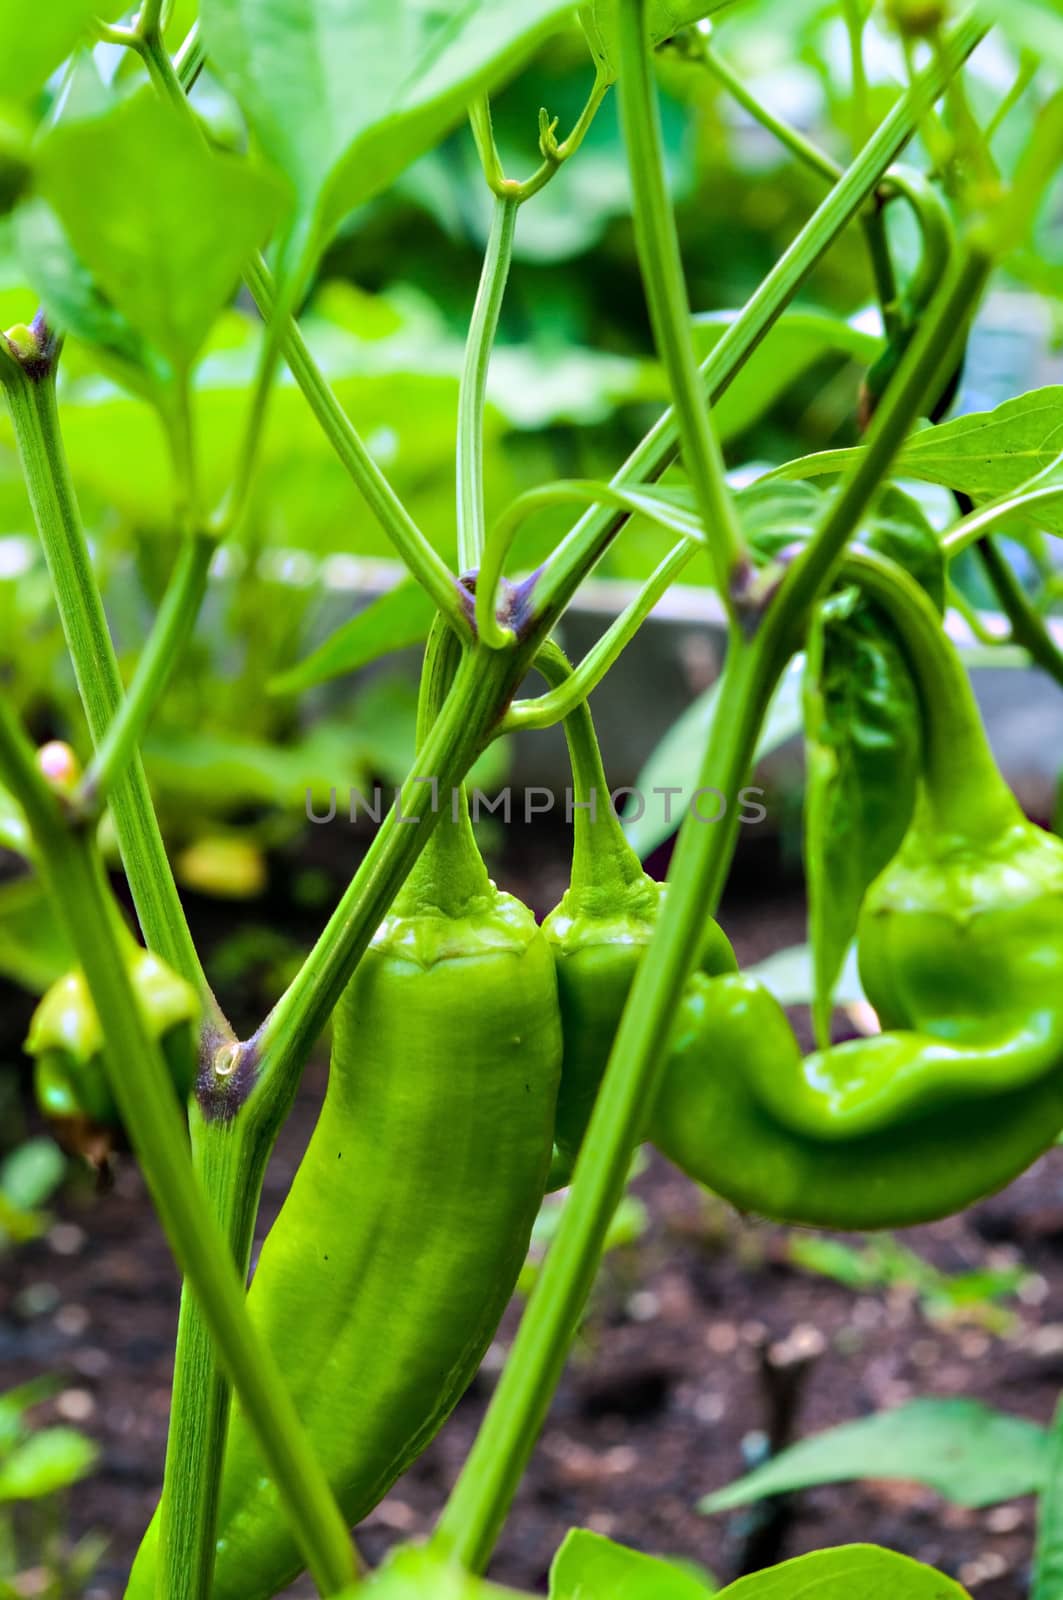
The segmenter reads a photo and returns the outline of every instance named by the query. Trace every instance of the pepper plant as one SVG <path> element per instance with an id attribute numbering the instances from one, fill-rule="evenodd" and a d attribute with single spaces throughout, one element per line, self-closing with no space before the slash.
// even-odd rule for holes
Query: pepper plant
<path id="1" fill-rule="evenodd" d="M 637 1143 L 648 1136 L 695 1178 L 750 1211 L 800 1222 L 876 1228 L 946 1214 L 1006 1182 L 1052 1143 L 1063 1121 L 1063 845 L 1024 820 L 994 765 L 964 671 L 942 622 L 950 562 L 977 545 L 1018 644 L 1062 681 L 1053 635 L 993 541 L 997 529 L 1058 532 L 1058 391 L 1018 398 L 989 418 L 947 420 L 972 323 L 995 271 L 1020 268 L 1063 156 L 1060 23 L 1048 0 L 1015 0 L 968 14 L 925 0 L 886 7 L 906 79 L 880 118 L 864 61 L 866 0 L 837 5 L 852 52 L 853 159 L 843 167 L 758 101 L 707 24 L 743 0 L 466 0 L 436 9 L 399 0 L 202 0 L 201 10 L 145 0 L 138 13 L 69 0 L 42 13 L 18 2 L 0 19 L 0 90 L 12 104 L 4 197 L 41 307 L 2 336 L 0 379 L 88 730 L 86 762 L 63 745 L 34 750 L 10 705 L 0 702 L 4 842 L 33 860 L 79 964 L 44 1000 L 30 1035 L 43 1105 L 71 1125 L 123 1124 L 184 1278 L 163 1497 L 129 1579 L 129 1596 L 265 1598 L 307 1566 L 322 1594 L 486 1596 L 480 1583 L 564 1364 Z M 282 366 L 428 605 L 415 764 L 318 940 L 287 990 L 249 1038 L 237 1038 L 214 997 L 178 895 L 140 753 L 153 713 L 193 634 L 216 554 L 247 527 L 269 410 Z M 484 482 L 485 389 L 520 216 L 572 161 L 608 96 L 617 95 L 645 302 L 672 403 L 611 479 L 548 482 L 489 512 Z M 345 220 L 468 116 L 493 214 L 461 374 L 455 446 L 455 567 L 426 536 L 347 415 L 299 327 L 324 252 Z M 664 159 L 655 71 L 663 48 L 722 85 L 824 183 L 823 201 L 699 364 Z M 720 821 L 684 818 L 664 893 L 648 879 L 606 800 L 587 700 L 669 586 L 689 567 L 716 591 L 728 639 L 697 786 L 722 798 Z M 179 553 L 137 669 L 122 683 L 64 447 L 60 378 L 68 335 L 107 375 L 152 406 L 170 454 Z M 881 320 L 849 447 L 781 464 L 738 489 L 727 476 L 713 411 L 847 229 L 860 230 Z M 820 1050 L 803 1059 L 783 1012 L 735 960 L 713 918 L 737 843 L 739 803 L 777 687 L 803 651 L 810 764 L 806 827 Z M 565 723 L 581 806 L 570 891 L 544 930 L 486 877 L 461 788 L 473 763 L 502 733 Z M 543 1192 L 572 1185 L 484 1424 L 429 1544 L 366 1575 L 349 1532 L 432 1437 L 473 1375 L 517 1279 Z M 506 171 L 493 132 L 491 98 L 556 32 L 578 29 L 587 54 L 587 104 L 569 129 L 543 110 L 526 176 Z M 242 281 L 262 320 L 240 444 L 216 494 L 193 382 L 209 333 Z M 666 531 L 673 545 L 636 597 L 575 666 L 552 637 L 584 582 L 634 518 Z M 863 1545 L 806 1558 L 733 1585 L 732 1595 L 960 1594 L 949 1578 Z M 310 1146 L 248 1290 L 244 1290 L 262 1175 L 310 1050 L 335 1017 L 329 1090 Z M 575 1533 L 555 1558 L 554 1596 L 709 1593 L 687 1572 Z M 829 1042 L 830 996 L 852 935 L 884 1032 L 844 1046 Z M 967 67 L 999 13 L 1021 65 L 989 112 L 969 94 Z M 576 519 L 532 572 L 513 573 L 514 540 L 536 515 L 568 507 Z M 98 823 L 112 822 L 141 937 L 126 928 L 99 856 Z M 226 96 L 241 136 L 224 147 L 196 107 L 204 71 Z M 902 486 L 916 478 L 952 492 L 955 514 L 938 527 Z M 916 220 L 918 263 L 899 265 L 887 218 L 899 206 Z M 110 61 L 109 81 L 85 68 L 91 41 Z M 1021 101 L 1030 136 L 1001 141 Z M 1059 1540 L 1048 1508 L 1043 1573 Z M 548 687 L 518 699 L 533 670 Z"/>

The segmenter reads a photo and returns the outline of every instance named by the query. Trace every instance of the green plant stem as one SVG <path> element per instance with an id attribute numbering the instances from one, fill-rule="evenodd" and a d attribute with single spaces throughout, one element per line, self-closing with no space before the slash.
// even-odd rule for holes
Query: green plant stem
<path id="1" fill-rule="evenodd" d="M 970 838 L 990 835 L 1013 820 L 1015 802 L 999 774 L 985 734 L 967 672 L 945 634 L 935 608 L 919 585 L 901 568 L 877 552 L 856 548 L 848 552 L 842 567 L 844 578 L 851 578 L 887 612 L 908 657 L 921 704 L 924 733 L 924 769 L 927 799 L 932 808 L 937 831 L 942 835 L 956 834 Z"/>
<path id="2" fill-rule="evenodd" d="M 697 34 L 697 57 L 738 104 L 800 162 L 829 183 L 837 183 L 845 170 L 831 156 L 798 130 L 777 116 L 750 91 L 741 77 L 713 48 L 703 35 Z"/>
<path id="3" fill-rule="evenodd" d="M 458 581 L 415 523 L 365 446 L 313 359 L 295 320 L 291 318 L 281 333 L 281 347 L 290 370 L 328 442 L 404 563 L 459 634 L 469 637 L 470 629 Z M 246 270 L 245 280 L 265 320 L 272 314 L 274 292 L 271 275 L 262 257 L 256 257 Z"/>
<path id="4" fill-rule="evenodd" d="M 833 184 L 841 179 L 844 169 L 828 154 L 798 130 L 775 115 L 747 87 L 741 78 L 712 48 L 707 39 L 698 34 L 697 57 L 745 110 L 811 171 Z M 897 287 L 880 196 L 876 196 L 861 217 L 878 300 L 880 304 L 887 336 L 891 338 L 897 328 Z"/>
<path id="5" fill-rule="evenodd" d="M 60 617 L 94 746 L 103 743 L 121 705 L 123 692 L 117 661 L 88 551 L 63 446 L 56 403 L 54 354 L 43 360 L 44 369 L 31 372 L 5 354 L 0 364 L 28 495 L 52 581 Z M 141 928 L 150 947 L 197 988 L 202 997 L 212 1031 L 232 1037 L 205 978 L 182 908 L 153 807 L 142 762 L 135 754 L 113 786 L 111 806 L 118 842 Z"/>
<path id="6" fill-rule="evenodd" d="M 41 874 L 86 978 L 101 1025 L 108 1080 L 174 1255 L 197 1297 L 229 1375 L 235 1385 L 322 1594 L 341 1592 L 357 1576 L 353 1547 L 322 1470 L 304 1434 L 280 1371 L 252 1328 L 246 1308 L 244 1286 L 233 1267 L 223 1236 L 207 1205 L 191 1165 L 184 1126 L 162 1055 L 144 1020 L 133 991 L 117 937 L 116 913 L 89 828 L 66 825 L 55 798 L 38 772 L 32 752 L 7 708 L 0 704 L 0 772 L 29 821 Z M 185 1600 L 187 1591 L 182 1581 L 164 1594 Z"/>
<path id="7" fill-rule="evenodd" d="M 949 74 L 958 70 L 984 37 L 986 28 L 968 17 L 949 34 L 940 53 L 883 121 L 861 153 L 763 281 L 701 367 L 701 379 L 712 403 L 716 402 L 785 309 L 819 259 L 872 196 L 880 180 L 916 130 L 923 115 L 942 92 Z M 584 515 L 557 548 L 536 586 L 536 605 L 553 616 L 608 547 L 626 514 L 598 505 Z M 674 458 L 678 438 L 675 413 L 668 409 L 611 480 L 615 486 L 655 480 Z"/>
<path id="8" fill-rule="evenodd" d="M 978 643 L 990 648 L 996 648 L 1010 645 L 1012 641 L 1010 634 L 1006 636 L 995 634 L 986 624 L 977 609 L 963 593 L 956 584 L 947 579 L 948 605 L 959 613 Z"/>
<path id="9" fill-rule="evenodd" d="M 564 729 L 573 782 L 573 842 L 570 892 L 578 902 L 592 893 L 601 897 L 598 904 L 615 906 L 630 884 L 642 878 L 642 867 L 627 838 L 613 805 L 589 706 L 585 697 L 574 702 L 564 717 Z M 553 640 L 546 641 L 535 659 L 535 668 L 557 692 L 572 684 L 574 672 L 565 654 Z"/>
<path id="10" fill-rule="evenodd" d="M 258 1064 L 258 1083 L 246 1112 L 274 1123 L 278 1104 L 288 1107 L 301 1067 L 365 949 L 450 798 L 487 741 L 489 730 L 525 671 L 537 646 L 528 642 L 512 652 L 493 652 L 479 646 L 465 651 L 443 709 L 417 754 L 415 770 L 401 788 L 398 805 L 389 812 L 328 924 L 298 974 L 248 1046 Z"/>
<path id="11" fill-rule="evenodd" d="M 182 1288 L 163 1488 L 160 1503 L 159 1555 L 161 1592 L 188 1600 L 209 1600 L 216 1550 L 217 1515 L 232 1390 L 200 1302 L 187 1281 Z M 198 1106 L 191 1106 L 193 1164 L 242 1282 L 246 1282 L 262 1181 L 273 1142 L 240 1118 L 204 1125 Z"/>
<path id="12" fill-rule="evenodd" d="M 483 463 L 483 423 L 489 365 L 511 263 L 515 225 L 519 200 L 513 193 L 496 194 L 480 281 L 468 332 L 459 392 L 456 467 L 456 503 L 459 569 L 463 574 L 478 569 L 485 538 Z"/>
<path id="13" fill-rule="evenodd" d="M 618 47 L 620 119 L 630 170 L 636 245 L 657 348 L 668 379 L 685 463 L 708 542 L 717 588 L 730 615 L 751 570 L 741 528 L 726 481 L 722 454 L 696 362 L 691 334 L 691 318 L 673 210 L 668 192 L 652 56 L 646 41 L 645 0 L 617 0 L 615 11 Z"/>
<path id="14" fill-rule="evenodd" d="M 1001 606 L 1011 625 L 1012 642 L 1022 646 L 1029 654 L 1033 662 L 1052 678 L 1059 686 L 1063 688 L 1063 653 L 1054 641 L 1038 611 L 1007 560 L 991 537 L 983 534 L 977 541 L 975 548 Z"/>
<path id="15" fill-rule="evenodd" d="M 663 1068 L 664 1046 L 680 994 L 694 962 L 705 918 L 715 913 L 733 851 L 738 827 L 736 797 L 750 767 L 770 697 L 816 599 L 889 467 L 929 388 L 938 380 L 963 333 L 986 278 L 989 262 L 971 248 L 938 292 L 886 392 L 868 432 L 866 450 L 847 476 L 808 543 L 790 564 L 753 637 L 732 636 L 699 783 L 725 796 L 724 821 L 709 829 L 685 817 L 670 870 L 668 894 L 658 929 L 639 968 L 616 1039 L 556 1239 L 544 1263 L 489 1409 L 434 1536 L 436 1547 L 472 1571 L 484 1569 L 550 1403 L 599 1260 L 609 1220 L 622 1193 L 631 1148 L 640 1138 Z"/>
<path id="16" fill-rule="evenodd" d="M 1063 1399 L 1057 1403 L 1052 1425 L 1046 1475 L 1039 1495 L 1037 1509 L 1037 1529 L 1030 1600 L 1058 1600 L 1063 1590 Z"/>
<path id="17" fill-rule="evenodd" d="M 548 692 L 532 699 L 513 702 L 502 723 L 502 732 L 550 727 L 567 718 L 601 681 L 634 637 L 659 600 L 696 553 L 697 545 L 690 540 L 681 540 L 663 559 L 635 598 L 614 621 L 576 667 L 569 669 Z M 542 665 L 543 656 L 541 652 L 536 665 Z"/>
<path id="18" fill-rule="evenodd" d="M 639 485 L 621 485 L 593 480 L 559 480 L 523 493 L 510 502 L 493 525 L 484 547 L 478 576 L 475 609 L 479 637 L 493 649 L 511 646 L 516 637 L 514 628 L 500 626 L 497 615 L 498 589 L 506 559 L 520 527 L 543 508 L 570 502 L 611 505 L 642 516 L 659 526 L 702 544 L 707 543 L 704 527 L 693 513 L 678 503 L 668 502 Z"/>
<path id="19" fill-rule="evenodd" d="M 152 712 L 192 632 L 205 593 L 211 560 L 216 548 L 216 539 L 202 531 L 185 536 L 161 604 L 127 692 L 96 750 L 81 786 L 81 797 L 87 805 L 96 806 L 110 793 L 131 762 Z"/>
<path id="20" fill-rule="evenodd" d="M 452 573 L 413 520 L 346 415 L 337 398 L 314 361 L 294 317 L 284 317 L 276 333 L 285 361 L 325 436 L 372 513 L 410 571 L 458 632 L 468 638 L 470 630 L 459 586 Z M 181 109 L 183 115 L 195 120 L 184 91 L 204 61 L 197 34 L 182 46 L 180 77 L 158 37 L 145 41 L 146 58 L 159 90 Z M 269 268 L 260 254 L 246 264 L 244 278 L 266 324 L 273 323 L 277 292 Z"/>
<path id="21" fill-rule="evenodd" d="M 862 0 L 843 0 L 844 19 L 850 47 L 853 139 L 853 150 L 859 150 L 866 141 L 869 125 L 869 100 L 868 83 L 864 58 L 864 40 L 865 16 Z"/>
<path id="22" fill-rule="evenodd" d="M 989 502 L 955 522 L 941 536 L 940 542 L 947 560 L 951 560 L 963 550 L 976 543 L 999 523 L 1034 510 L 1037 506 L 1063 497 L 1063 482 L 1045 484 L 1040 487 L 1027 487 Z M 1060 463 L 1053 463 L 1047 471 L 1057 471 Z"/>

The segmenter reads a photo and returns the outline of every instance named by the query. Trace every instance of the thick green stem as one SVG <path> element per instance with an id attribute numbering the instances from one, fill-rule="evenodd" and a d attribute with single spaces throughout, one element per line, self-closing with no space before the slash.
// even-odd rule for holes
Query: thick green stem
<path id="1" fill-rule="evenodd" d="M 459 570 L 464 573 L 478 569 L 485 538 L 483 463 L 483 422 L 489 364 L 511 262 L 515 226 L 519 200 L 515 194 L 504 192 L 496 197 L 478 291 L 468 332 L 458 405 L 456 508 Z"/>
<path id="2" fill-rule="evenodd" d="M 133 991 L 118 937 L 113 905 L 90 828 L 67 826 L 8 710 L 0 704 L 0 773 L 26 815 L 33 837 L 38 865 L 58 915 L 87 980 L 102 1029 L 109 1084 L 174 1255 L 197 1298 L 214 1343 L 240 1399 L 322 1594 L 338 1593 L 356 1578 L 355 1558 L 348 1532 L 297 1416 L 283 1378 L 270 1352 L 261 1344 L 248 1318 L 243 1282 L 234 1269 L 226 1243 L 192 1169 L 184 1123 L 160 1049 L 149 1031 Z M 164 1595 L 184 1598 L 188 1594 L 182 1579 Z"/>
<path id="3" fill-rule="evenodd" d="M 963 550 L 978 541 L 999 523 L 1032 512 L 1039 504 L 1052 502 L 1063 497 L 1063 482 L 1035 488 L 1025 488 L 982 506 L 954 523 L 941 537 L 941 545 L 947 559 L 951 560 Z M 1050 471 L 1058 470 L 1060 463 L 1053 463 Z"/>
<path id="4" fill-rule="evenodd" d="M 159 1593 L 189 1600 L 209 1600 L 215 1558 L 218 1497 L 232 1393 L 208 1320 L 187 1280 L 182 1289 L 163 1489 L 159 1511 Z M 273 1140 L 257 1139 L 241 1118 L 204 1127 L 198 1107 L 191 1108 L 193 1164 L 241 1280 L 246 1282 L 261 1186 Z"/>
<path id="5" fill-rule="evenodd" d="M 631 1148 L 641 1136 L 663 1067 L 664 1044 L 684 985 L 694 964 L 705 918 L 715 913 L 733 852 L 738 826 L 737 794 L 749 771 L 770 697 L 808 615 L 889 467 L 926 394 L 943 371 L 985 282 L 987 263 L 972 250 L 938 293 L 885 395 L 868 433 L 868 445 L 809 541 L 788 569 L 751 640 L 733 635 L 699 783 L 725 796 L 724 820 L 709 828 L 689 813 L 682 824 L 669 875 L 669 891 L 657 930 L 639 969 L 622 1019 L 555 1243 L 547 1256 L 492 1402 L 436 1533 L 436 1545 L 463 1565 L 477 1571 L 486 1564 L 550 1403 L 599 1260 L 609 1221 L 623 1188 Z"/>
<path id="6" fill-rule="evenodd" d="M 704 392 L 692 344 L 690 312 L 674 215 L 667 188 L 658 102 L 646 35 L 645 0 L 616 0 L 615 17 L 618 37 L 620 117 L 630 171 L 636 244 L 656 345 L 668 378 L 684 460 L 709 546 L 717 587 L 730 613 L 751 571 L 745 543 L 725 477 L 723 457 Z"/>
<path id="7" fill-rule="evenodd" d="M 1018 810 L 992 755 L 967 673 L 944 632 L 936 612 L 927 595 L 904 570 L 875 552 L 855 548 L 848 555 L 842 569 L 887 611 L 908 658 L 921 705 L 924 733 L 924 774 L 927 796 L 936 831 L 943 835 L 961 835 L 972 839 L 994 836 L 1017 820 Z"/>
<path id="8" fill-rule="evenodd" d="M 564 718 L 564 728 L 573 780 L 573 842 L 570 902 L 580 903 L 583 897 L 593 897 L 597 904 L 617 905 L 628 886 L 643 876 L 641 864 L 626 836 L 613 806 L 589 706 L 585 698 L 575 702 Z M 552 641 L 546 641 L 536 658 L 535 667 L 551 685 L 558 689 L 573 682 L 573 669 L 561 649 Z"/>
<path id="9" fill-rule="evenodd" d="M 206 589 L 208 574 L 216 543 L 212 537 L 200 532 L 189 535 L 183 542 L 159 610 L 126 695 L 98 747 L 84 778 L 82 791 L 86 801 L 94 803 L 106 796 L 129 766 L 151 714 L 194 627 Z"/>
<path id="10" fill-rule="evenodd" d="M 55 391 L 55 351 L 30 368 L 5 355 L 0 364 L 28 495 L 51 576 L 61 621 L 94 745 L 102 744 L 122 703 L 122 687 L 117 661 L 88 551 L 61 438 Z M 111 807 L 121 855 L 141 927 L 150 947 L 199 989 L 212 1027 L 222 1036 L 231 1036 L 207 983 L 180 902 L 140 758 L 135 754 L 113 787 Z"/>
<path id="11" fill-rule="evenodd" d="M 716 402 L 780 316 L 821 256 L 868 202 L 884 174 L 919 126 L 922 116 L 985 35 L 986 27 L 969 17 L 952 30 L 932 64 L 918 76 L 808 223 L 759 286 L 701 367 L 701 380 L 712 403 Z M 554 617 L 578 582 L 601 557 L 625 519 L 625 514 L 602 505 L 587 512 L 558 546 L 536 589 L 537 607 Z M 617 485 L 655 480 L 675 456 L 678 439 L 675 413 L 668 409 L 611 480 Z"/>

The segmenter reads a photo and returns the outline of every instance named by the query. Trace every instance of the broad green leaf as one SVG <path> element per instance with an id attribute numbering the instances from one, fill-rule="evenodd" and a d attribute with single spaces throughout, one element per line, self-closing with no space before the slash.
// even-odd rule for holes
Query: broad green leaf
<path id="1" fill-rule="evenodd" d="M 104 366 L 126 387 L 149 396 L 154 386 L 153 359 L 150 347 L 102 292 L 94 278 L 75 253 L 56 213 L 42 200 L 31 200 L 17 209 L 13 220 L 14 244 L 23 269 L 39 295 L 52 327 L 72 334 L 95 347 Z"/>
<path id="2" fill-rule="evenodd" d="M 550 1568 L 549 1600 L 702 1600 L 716 1592 L 707 1580 L 672 1562 L 638 1552 L 585 1529 L 573 1529 L 566 1535 Z"/>
<path id="3" fill-rule="evenodd" d="M 643 815 L 626 825 L 626 831 L 635 850 L 644 857 L 677 830 L 684 808 L 697 788 L 702 761 L 716 710 L 718 682 L 695 700 L 670 728 L 645 763 L 634 785 L 646 800 Z M 798 655 L 790 662 L 778 686 L 765 719 L 757 749 L 758 760 L 801 731 L 802 714 L 801 686 L 804 668 L 804 655 Z M 672 801 L 670 821 L 663 796 L 653 792 L 670 786 L 681 791 Z"/>
<path id="4" fill-rule="evenodd" d="M 900 644 L 876 611 L 851 594 L 834 597 L 819 608 L 809 639 L 804 702 L 806 785 L 804 809 L 804 855 L 809 931 L 815 970 L 813 1017 L 819 1046 L 829 1046 L 835 983 L 855 932 L 866 888 L 897 852 L 912 815 L 922 763 L 922 725 L 917 694 Z"/>
<path id="5" fill-rule="evenodd" d="M 1054 466 L 1063 451 L 1063 385 L 1036 390 L 1005 402 L 991 412 L 965 415 L 933 427 L 927 426 L 910 437 L 895 460 L 893 476 L 919 479 L 961 491 L 978 502 L 1016 491 L 1036 475 Z M 854 448 L 820 453 L 787 463 L 773 472 L 771 478 L 807 478 L 843 472 L 861 458 L 862 450 Z M 1063 494 L 1058 501 L 1042 501 L 1028 514 L 1037 525 L 1063 534 Z"/>
<path id="6" fill-rule="evenodd" d="M 722 1512 L 777 1494 L 814 1485 L 863 1479 L 894 1479 L 925 1484 L 953 1503 L 972 1508 L 985 1507 L 1038 1491 L 1047 1470 L 1049 1444 L 1046 1430 L 1029 1421 L 993 1410 L 974 1400 L 922 1398 L 895 1409 L 843 1424 L 798 1442 L 736 1482 L 700 1500 L 698 1509 L 706 1513 Z"/>
<path id="7" fill-rule="evenodd" d="M 0 1464 L 0 1504 L 43 1498 L 70 1487 L 90 1474 L 96 1465 L 100 1450 L 95 1443 L 75 1430 L 64 1427 L 53 1427 L 35 1433 L 12 1450 Z"/>
<path id="8" fill-rule="evenodd" d="M 73 958 L 44 891 L 35 877 L 23 877 L 0 885 L 0 974 L 33 993 L 41 993 L 72 966 Z"/>
<path id="9" fill-rule="evenodd" d="M 572 0 L 433 0 L 285 0 L 203 0 L 202 25 L 210 62 L 237 98 L 267 156 L 291 179 L 297 194 L 297 212 L 305 228 L 327 230 L 350 209 L 385 188 L 402 169 L 460 121 L 470 100 L 504 80 L 573 10 Z"/>
<path id="10" fill-rule="evenodd" d="M 417 644 L 427 638 L 436 609 L 419 584 L 410 578 L 375 600 L 335 632 L 307 658 L 270 682 L 269 689 L 273 694 L 294 694 L 320 683 L 351 673 L 393 651 Z"/>
<path id="11" fill-rule="evenodd" d="M 652 46 L 658 46 L 691 24 L 734 5 L 737 0 L 649 0 L 646 9 L 646 30 Z M 590 4 L 581 7 L 579 17 L 598 71 L 607 82 L 615 82 L 618 72 L 615 0 L 591 0 Z"/>
<path id="12" fill-rule="evenodd" d="M 24 1415 L 28 1410 L 50 1398 L 62 1388 L 63 1382 L 59 1374 L 52 1372 L 32 1379 L 25 1383 L 0 1392 L 0 1457 L 4 1456 L 15 1442 L 24 1436 L 27 1428 Z"/>
<path id="13" fill-rule="evenodd" d="M 274 179 L 241 159 L 212 152 L 189 123 L 147 89 L 98 117 L 57 127 L 43 140 L 38 157 L 38 186 L 45 199 L 54 207 L 72 244 L 105 293 L 132 325 L 179 370 L 187 367 L 198 352 L 210 326 L 236 287 L 242 262 L 264 240 L 281 207 L 281 193 Z"/>
<path id="14" fill-rule="evenodd" d="M 49 0 L 43 5 L 36 0 L 5 0 L 0 9 L 0 98 L 26 100 L 34 96 L 53 71 L 80 41 L 91 36 L 93 18 L 99 16 L 112 20 L 125 9 L 125 0 Z"/>
<path id="15" fill-rule="evenodd" d="M 814 1553 L 742 1579 L 723 1590 L 718 1600 L 858 1600 L 970 1600 L 966 1590 L 934 1569 L 887 1550 L 867 1545 L 852 1545 Z"/>

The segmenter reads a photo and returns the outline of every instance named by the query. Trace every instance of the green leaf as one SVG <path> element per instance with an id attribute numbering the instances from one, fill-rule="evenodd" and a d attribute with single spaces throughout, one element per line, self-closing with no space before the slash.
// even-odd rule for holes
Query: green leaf
<path id="1" fill-rule="evenodd" d="M 26 1141 L 10 1152 L 0 1165 L 0 1192 L 13 1205 L 23 1210 L 30 1210 L 43 1204 L 57 1189 L 66 1172 L 66 1159 L 50 1137 L 38 1137 Z"/>
<path id="2" fill-rule="evenodd" d="M 24 857 L 28 855 L 30 843 L 28 827 L 21 809 L 7 790 L 0 786 L 0 849 L 8 850 Z"/>
<path id="3" fill-rule="evenodd" d="M 633 786 L 646 798 L 644 814 L 625 826 L 633 848 L 644 858 L 677 829 L 683 808 L 697 788 L 701 766 L 716 709 L 718 694 L 718 680 L 676 720 L 648 758 Z M 805 657 L 799 654 L 790 662 L 770 704 L 757 749 L 757 759 L 762 758 L 801 730 L 802 716 L 801 686 Z M 661 790 L 670 786 L 682 791 L 673 801 L 670 821 L 663 796 L 661 805 L 650 802 L 655 788 Z"/>
<path id="4" fill-rule="evenodd" d="M 893 470 L 894 478 L 914 478 L 961 491 L 979 502 L 1015 491 L 1039 473 L 1053 466 L 1063 451 L 1063 385 L 1035 390 L 1010 400 L 990 412 L 969 414 L 914 433 L 899 452 Z M 787 463 L 773 472 L 771 478 L 807 478 L 844 472 L 862 457 L 861 448 L 823 452 Z M 1058 501 L 1039 504 L 1029 513 L 1038 526 L 1063 534 L 1063 494 Z"/>
<path id="5" fill-rule="evenodd" d="M 814 1553 L 742 1579 L 721 1591 L 719 1600 L 857 1600 L 955 1600 L 970 1599 L 965 1589 L 935 1570 L 901 1555 L 869 1545 L 852 1545 Z"/>
<path id="6" fill-rule="evenodd" d="M 635 1551 L 588 1530 L 575 1528 L 566 1535 L 550 1568 L 549 1600 L 702 1600 L 716 1592 L 706 1579 L 670 1562 Z"/>
<path id="7" fill-rule="evenodd" d="M 125 0 L 51 0 L 42 6 L 35 0 L 5 0 L 0 9 L 0 97 L 25 100 L 34 96 L 53 71 L 81 40 L 90 38 L 93 19 L 98 16 L 111 20 L 125 10 Z"/>
<path id="8" fill-rule="evenodd" d="M 203 0 L 202 21 L 207 51 L 213 66 L 238 99 L 266 154 L 294 182 L 299 219 L 313 232 L 327 230 L 356 205 L 382 190 L 413 160 L 461 120 L 469 101 L 504 80 L 573 11 L 572 0 L 392 0 L 351 0 L 347 5 L 325 0 Z"/>
<path id="9" fill-rule="evenodd" d="M 833 1428 L 794 1444 L 736 1482 L 700 1500 L 698 1510 L 707 1513 L 723 1512 L 774 1495 L 815 1485 L 871 1478 L 923 1483 L 957 1505 L 979 1509 L 1039 1490 L 1048 1463 L 1048 1433 L 1037 1424 L 990 1409 L 971 1399 L 923 1399 Z"/>
<path id="10" fill-rule="evenodd" d="M 649 0 L 646 9 L 646 27 L 652 46 L 658 46 L 689 25 L 735 4 L 737 0 Z M 609 82 L 616 82 L 618 70 L 617 31 L 615 17 L 615 0 L 591 0 L 590 4 L 581 7 L 579 17 L 598 71 Z"/>
<path id="11" fill-rule="evenodd" d="M 93 1472 L 99 1455 L 98 1445 L 75 1430 L 63 1427 L 54 1427 L 35 1433 L 14 1449 L 0 1465 L 0 1504 L 43 1498 L 70 1487 Z"/>
<path id="12" fill-rule="evenodd" d="M 155 387 L 151 348 L 102 292 L 96 280 L 80 260 L 55 212 L 42 200 L 32 200 L 18 208 L 12 221 L 16 253 L 26 276 L 39 295 L 51 325 L 94 345 L 103 365 L 125 386 L 148 397 Z"/>
<path id="13" fill-rule="evenodd" d="M 427 638 L 435 612 L 434 606 L 418 583 L 410 578 L 371 602 L 367 607 L 338 629 L 308 657 L 270 682 L 269 691 L 275 694 L 295 694 L 315 685 L 353 672 L 391 652 L 420 643 Z"/>
<path id="14" fill-rule="evenodd" d="M 23 877 L 0 885 L 0 974 L 34 993 L 41 993 L 73 966 L 73 957 L 47 897 L 38 881 L 32 877 Z"/>
<path id="15" fill-rule="evenodd" d="M 233 293 L 243 261 L 264 239 L 281 206 L 276 180 L 242 160 L 210 151 L 192 126 L 147 88 L 98 117 L 57 127 L 42 141 L 38 161 L 38 186 L 45 199 L 54 207 L 73 246 L 108 297 L 136 329 L 180 371 L 193 361 L 215 317 Z"/>
<path id="16" fill-rule="evenodd" d="M 806 777 L 804 816 L 804 854 L 809 932 L 815 975 L 813 1017 L 818 1045 L 829 1046 L 835 984 L 854 935 L 865 891 L 899 848 L 913 812 L 922 762 L 922 728 L 918 698 L 899 642 L 872 608 L 841 595 L 819 607 L 809 639 L 804 702 Z"/>

